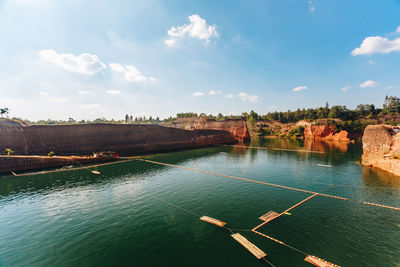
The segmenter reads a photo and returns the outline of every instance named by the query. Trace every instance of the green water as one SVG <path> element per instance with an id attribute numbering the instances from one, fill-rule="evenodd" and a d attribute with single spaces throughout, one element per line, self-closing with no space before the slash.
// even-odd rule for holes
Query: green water
<path id="1" fill-rule="evenodd" d="M 258 260 L 231 238 L 229 231 L 201 221 L 197 215 L 207 215 L 227 222 L 229 227 L 239 229 L 250 229 L 262 222 L 257 218 L 270 210 L 280 212 L 309 196 L 309 194 L 282 189 L 142 162 L 134 161 L 97 168 L 101 175 L 94 175 L 87 170 L 22 177 L 0 176 L 0 266 L 268 266 L 266 262 Z M 343 266 L 400 266 L 400 212 L 359 204 L 365 200 L 400 207 L 400 179 L 383 172 L 361 167 L 354 162 L 360 159 L 361 149 L 360 144 L 352 144 L 348 147 L 319 144 L 305 144 L 310 149 L 325 151 L 325 154 L 308 154 L 296 152 L 223 147 L 214 147 L 148 156 L 152 160 L 316 191 L 351 198 L 355 202 L 349 202 L 317 196 L 291 211 L 291 216 L 285 215 L 263 226 L 259 230 L 307 253 L 315 255 Z M 267 259 L 276 266 L 312 266 L 304 261 L 304 255 L 251 232 L 239 230 L 241 234 L 268 254 Z M 257 146 L 302 149 L 304 144 L 300 142 L 272 139 L 252 143 Z M 320 167 L 315 164 L 331 164 L 332 168 Z"/>

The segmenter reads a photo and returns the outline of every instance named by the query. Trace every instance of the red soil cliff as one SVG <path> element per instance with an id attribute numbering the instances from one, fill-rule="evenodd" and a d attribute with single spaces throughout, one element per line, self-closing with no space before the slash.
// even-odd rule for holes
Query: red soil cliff
<path id="1" fill-rule="evenodd" d="M 168 126 L 187 130 L 204 129 L 221 130 L 229 132 L 234 136 L 236 140 L 241 142 L 250 140 L 250 137 L 246 122 L 245 120 L 231 119 L 220 121 L 214 120 L 210 120 L 205 117 L 193 117 L 191 118 L 179 118 L 173 123 L 164 126 Z"/>
<path id="2" fill-rule="evenodd" d="M 349 142 L 351 141 L 349 137 L 348 136 L 348 132 L 346 131 L 341 131 L 337 133 L 335 129 L 332 127 L 325 126 L 321 125 L 306 125 L 304 131 L 304 138 L 307 139 L 312 139 L 320 141 L 332 141 Z"/>

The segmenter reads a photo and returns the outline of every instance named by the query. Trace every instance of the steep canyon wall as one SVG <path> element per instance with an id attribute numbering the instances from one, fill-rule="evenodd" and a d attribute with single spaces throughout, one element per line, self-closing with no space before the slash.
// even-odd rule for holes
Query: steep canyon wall
<path id="1" fill-rule="evenodd" d="M 181 129 L 164 127 L 155 125 L 104 124 L 49 125 L 43 125 L 25 126 L 13 121 L 2 121 L 0 124 L 0 150 L 3 154 L 6 148 L 12 149 L 16 154 L 27 155 L 47 155 L 50 151 L 54 151 L 56 155 L 86 155 L 101 151 L 113 151 L 122 155 L 143 154 L 193 148 L 207 146 L 215 144 L 234 143 L 236 138 L 228 131 L 214 130 L 195 130 L 189 131 Z"/>
<path id="2" fill-rule="evenodd" d="M 235 119 L 230 119 L 218 121 L 219 120 L 210 120 L 205 117 L 194 117 L 190 118 L 181 118 L 177 119 L 172 123 L 168 124 L 164 124 L 164 126 L 178 128 L 188 130 L 192 130 L 207 129 L 227 131 L 233 135 L 237 141 L 243 142 L 246 141 L 250 141 L 250 137 L 246 122 L 245 120 Z"/>
<path id="3" fill-rule="evenodd" d="M 364 134 L 362 139 L 363 147 L 362 164 L 366 166 L 370 166 L 378 168 L 389 172 L 395 175 L 400 176 L 400 128 L 398 127 L 386 125 L 368 125 L 364 131 Z"/>

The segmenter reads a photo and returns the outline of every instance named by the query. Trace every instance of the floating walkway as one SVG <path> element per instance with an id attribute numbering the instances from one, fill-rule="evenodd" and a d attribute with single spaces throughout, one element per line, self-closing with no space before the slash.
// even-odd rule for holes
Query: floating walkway
<path id="1" fill-rule="evenodd" d="M 338 265 L 328 262 L 320 258 L 310 255 L 308 255 L 305 259 L 305 261 L 310 263 L 316 266 L 323 267 L 339 267 Z"/>
<path id="2" fill-rule="evenodd" d="M 300 205 L 314 197 L 317 196 L 317 193 L 316 193 L 312 195 L 298 203 L 294 205 L 282 212 L 278 214 L 278 213 L 271 211 L 264 215 L 259 218 L 265 218 L 264 222 L 252 229 L 253 232 L 262 226 L 275 219 L 285 214 L 289 211 Z"/>
<path id="3" fill-rule="evenodd" d="M 245 238 L 245 237 L 238 233 L 236 233 L 231 235 L 231 236 L 243 246 L 258 259 L 261 259 L 267 256 L 268 255 L 252 243 Z"/>
<path id="4" fill-rule="evenodd" d="M 273 219 L 271 218 L 274 218 L 279 215 L 278 213 L 273 211 L 270 211 L 260 217 L 259 218 L 260 220 L 267 221 L 267 222 L 271 220 Z"/>
<path id="5" fill-rule="evenodd" d="M 150 163 L 155 164 L 187 170 L 197 172 L 228 178 L 242 181 L 249 182 L 266 185 L 279 188 L 311 194 L 331 198 L 347 201 L 352 201 L 358 203 L 360 202 L 356 200 L 351 200 L 347 198 L 343 197 L 325 194 L 297 188 L 286 186 L 265 182 L 243 178 L 227 175 L 206 171 L 181 166 L 177 165 L 159 162 L 140 158 L 134 158 L 137 160 Z M 374 206 L 384 208 L 391 209 L 396 211 L 400 211 L 400 207 L 394 207 L 386 205 L 379 204 L 368 202 L 361 202 L 362 204 Z"/>

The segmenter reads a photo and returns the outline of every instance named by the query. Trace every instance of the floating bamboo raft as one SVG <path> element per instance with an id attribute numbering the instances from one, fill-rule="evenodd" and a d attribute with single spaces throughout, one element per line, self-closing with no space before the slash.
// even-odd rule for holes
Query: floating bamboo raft
<path id="1" fill-rule="evenodd" d="M 209 223 L 216 225 L 220 227 L 224 227 L 226 224 L 227 223 L 214 218 L 206 216 L 203 216 L 199 219 Z"/>
<path id="2" fill-rule="evenodd" d="M 270 211 L 260 217 L 258 218 L 261 220 L 265 221 L 269 221 L 273 218 L 279 215 L 278 213 L 273 211 Z"/>
<path id="3" fill-rule="evenodd" d="M 316 266 L 323 267 L 339 267 L 338 265 L 328 262 L 320 258 L 310 255 L 308 255 L 305 259 L 305 261 L 310 263 Z"/>
<path id="4" fill-rule="evenodd" d="M 231 236 L 243 246 L 258 259 L 264 258 L 264 257 L 268 255 L 252 243 L 245 238 L 245 237 L 238 233 L 233 234 Z"/>
<path id="5" fill-rule="evenodd" d="M 331 168 L 332 166 L 333 165 L 323 164 L 317 164 L 317 166 L 324 167 L 326 167 Z"/>

